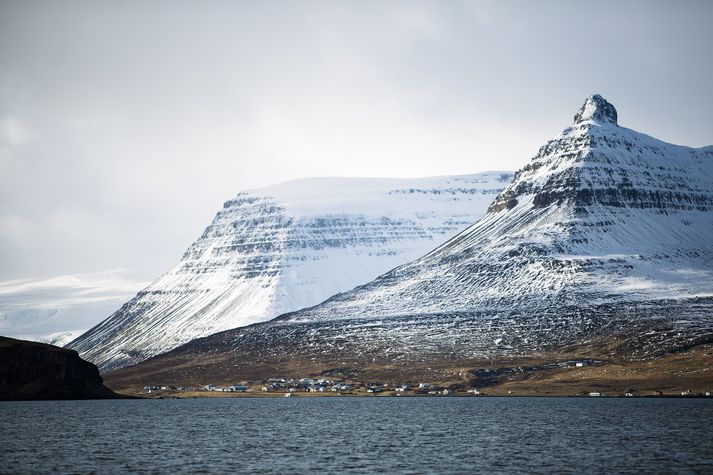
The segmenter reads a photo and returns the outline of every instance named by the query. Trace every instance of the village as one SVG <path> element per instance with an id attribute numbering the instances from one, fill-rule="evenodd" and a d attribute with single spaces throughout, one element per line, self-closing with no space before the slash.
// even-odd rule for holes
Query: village
<path id="1" fill-rule="evenodd" d="M 147 394 L 193 392 L 206 393 L 244 393 L 256 395 L 281 395 L 285 398 L 300 394 L 345 395 L 413 395 L 451 395 L 457 393 L 475 395 L 481 395 L 479 388 L 471 388 L 453 387 L 458 385 L 445 386 L 422 382 L 417 384 L 372 382 L 350 381 L 306 377 L 301 379 L 283 378 L 272 378 L 262 381 L 253 381 L 232 385 L 223 385 L 207 384 L 198 387 L 184 386 L 151 385 L 143 387 Z"/>
<path id="2" fill-rule="evenodd" d="M 237 396 L 279 396 L 283 397 L 306 396 L 511 396 L 519 396 L 511 390 L 505 393 L 487 392 L 477 387 L 468 387 L 462 384 L 451 384 L 447 385 L 425 382 L 413 383 L 394 383 L 358 381 L 349 381 L 334 379 L 304 377 L 299 379 L 275 377 L 262 381 L 244 381 L 239 384 L 227 385 L 206 384 L 201 386 L 148 385 L 143 388 L 146 394 L 150 394 L 154 397 L 179 397 L 183 394 L 188 397 Z M 665 393 L 661 390 L 642 392 L 630 388 L 620 393 L 607 393 L 599 391 L 581 392 L 571 395 L 586 397 L 713 397 L 713 390 L 697 392 L 688 389 L 683 391 Z"/>

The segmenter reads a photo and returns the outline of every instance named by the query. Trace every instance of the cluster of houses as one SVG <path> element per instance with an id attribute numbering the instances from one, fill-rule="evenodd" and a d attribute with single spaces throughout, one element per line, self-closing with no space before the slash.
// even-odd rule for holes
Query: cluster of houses
<path id="1" fill-rule="evenodd" d="M 205 391 L 228 392 L 245 392 L 250 388 L 246 385 L 233 385 L 224 387 L 220 386 L 217 386 L 210 384 L 203 386 L 200 390 Z"/>
<path id="2" fill-rule="evenodd" d="M 450 390 L 446 388 L 438 388 L 429 383 L 420 383 L 418 386 L 414 387 L 407 383 L 392 384 L 379 382 L 347 382 L 338 380 L 303 378 L 298 380 L 279 378 L 274 378 L 266 381 L 266 385 L 262 387 L 261 391 L 272 392 L 283 392 L 292 393 L 301 391 L 304 392 L 326 392 L 349 393 L 356 391 L 364 391 L 370 394 L 381 393 L 389 391 L 393 392 L 399 395 L 409 391 L 411 392 L 424 394 L 450 394 Z"/>
<path id="3" fill-rule="evenodd" d="M 713 397 L 713 391 L 706 391 L 702 393 L 696 393 L 689 389 L 681 392 L 679 396 L 688 397 L 702 396 L 709 397 Z M 626 397 L 640 397 L 645 395 L 639 393 L 633 389 L 627 389 L 624 395 Z M 604 397 L 608 395 L 602 392 L 591 392 L 586 395 L 593 397 Z M 651 394 L 651 396 L 658 397 L 664 396 L 664 392 L 661 390 L 654 390 Z"/>
<path id="4" fill-rule="evenodd" d="M 226 386 L 219 386 L 208 384 L 201 387 L 165 386 L 145 386 L 144 390 L 148 393 L 159 391 L 180 391 L 235 392 L 243 393 L 248 391 L 253 392 L 284 393 L 289 396 L 297 392 L 322 393 L 328 392 L 352 394 L 356 392 L 365 392 L 371 394 L 389 392 L 398 396 L 406 393 L 424 395 L 449 395 L 455 392 L 453 388 L 442 387 L 429 383 L 423 382 L 413 386 L 407 383 L 392 384 L 379 382 L 347 382 L 339 380 L 304 378 L 299 379 L 279 378 L 272 378 L 267 380 L 250 385 L 246 383 Z M 688 397 L 698 396 L 713 397 L 713 391 L 706 391 L 698 394 L 688 389 L 680 393 L 681 396 Z M 590 392 L 577 394 L 592 397 L 604 397 L 608 395 L 601 392 Z M 644 396 L 633 389 L 627 389 L 624 395 L 628 397 Z M 465 393 L 476 396 L 481 395 L 481 391 L 477 388 L 467 388 Z M 664 396 L 663 390 L 655 390 L 650 396 Z M 509 395 L 513 391 L 508 391 Z"/>
<path id="5" fill-rule="evenodd" d="M 322 378 L 318 379 L 308 378 L 294 379 L 276 378 L 272 378 L 265 381 L 265 386 L 262 386 L 261 391 L 266 392 L 283 392 L 292 393 L 300 391 L 305 392 L 324 392 L 328 391 L 335 392 L 350 392 L 355 388 L 354 384 L 348 383 L 341 381 L 335 381 Z"/>
<path id="6" fill-rule="evenodd" d="M 320 378 L 303 378 L 299 379 L 283 378 L 271 378 L 263 382 L 251 385 L 245 383 L 227 386 L 220 386 L 209 384 L 199 387 L 167 386 L 145 386 L 144 389 L 149 393 L 157 391 L 196 391 L 219 392 L 253 392 L 257 391 L 264 392 L 278 392 L 288 394 L 299 392 L 322 393 L 328 392 L 341 393 L 365 392 L 370 394 L 388 392 L 393 392 L 398 396 L 408 392 L 415 394 L 440 395 L 448 395 L 453 393 L 452 389 L 437 386 L 430 383 L 420 383 L 416 386 L 406 383 L 393 384 L 378 382 L 350 382 Z M 467 389 L 467 393 L 474 395 L 481 395 L 480 389 L 475 388 Z"/>

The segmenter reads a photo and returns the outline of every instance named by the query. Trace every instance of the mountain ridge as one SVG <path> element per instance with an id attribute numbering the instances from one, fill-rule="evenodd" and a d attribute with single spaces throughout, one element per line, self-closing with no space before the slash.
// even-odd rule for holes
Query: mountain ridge
<path id="1" fill-rule="evenodd" d="M 696 149 L 670 144 L 618 125 L 616 109 L 600 96 L 590 96 L 575 117 L 575 123 L 541 147 L 532 160 L 515 174 L 512 181 L 495 199 L 484 217 L 425 256 L 400 266 L 355 289 L 335 295 L 320 304 L 283 315 L 271 321 L 214 335 L 191 343 L 120 374 L 140 374 L 143 368 L 162 374 L 189 374 L 193 371 L 220 372 L 219 363 L 237 375 L 263 368 L 265 373 L 297 364 L 314 369 L 344 366 L 395 365 L 406 367 L 444 360 L 460 362 L 507 357 L 529 357 L 558 348 L 583 346 L 592 339 L 622 340 L 613 351 L 630 358 L 646 358 L 708 342 L 713 334 L 713 148 Z"/>
<path id="2" fill-rule="evenodd" d="M 105 370 L 137 362 L 201 336 L 269 319 L 283 313 L 317 303 L 335 293 L 347 290 L 423 253 L 462 229 L 482 214 L 493 196 L 502 189 L 512 175 L 507 172 L 488 172 L 477 174 L 416 179 L 362 178 L 323 178 L 295 180 L 255 190 L 248 190 L 227 201 L 200 237 L 185 252 L 180 262 L 107 319 L 68 345 Z"/>

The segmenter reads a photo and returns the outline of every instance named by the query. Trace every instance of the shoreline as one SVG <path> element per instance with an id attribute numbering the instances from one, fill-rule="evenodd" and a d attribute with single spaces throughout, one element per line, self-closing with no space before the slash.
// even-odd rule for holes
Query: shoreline
<path id="1" fill-rule="evenodd" d="M 596 396 L 587 394 L 484 394 L 475 395 L 465 393 L 441 394 L 408 394 L 387 392 L 378 394 L 360 393 L 337 394 L 305 392 L 301 393 L 289 393 L 291 398 L 422 398 L 442 399 L 447 398 L 469 398 L 473 399 L 484 398 L 576 398 L 597 399 L 602 398 L 641 399 L 709 399 L 713 401 L 713 395 L 708 396 L 704 394 L 682 395 L 673 394 L 655 395 L 635 395 L 629 396 L 617 394 L 601 394 Z M 178 392 L 168 391 L 164 393 L 149 394 L 129 393 L 119 393 L 133 399 L 236 399 L 252 399 L 259 398 L 264 399 L 287 398 L 284 393 L 272 393 L 264 394 L 255 392 L 233 393 L 201 394 L 197 392 L 187 392 L 182 395 Z"/>

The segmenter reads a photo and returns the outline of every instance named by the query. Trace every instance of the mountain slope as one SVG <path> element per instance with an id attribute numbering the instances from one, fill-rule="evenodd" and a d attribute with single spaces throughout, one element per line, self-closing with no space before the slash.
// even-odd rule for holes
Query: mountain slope
<path id="1" fill-rule="evenodd" d="M 574 126 L 543 146 L 531 162 L 516 174 L 511 184 L 497 197 L 484 218 L 430 254 L 398 268 L 356 291 L 336 298 L 312 310 L 290 317 L 295 321 L 312 321 L 357 316 L 426 313 L 437 311 L 508 307 L 521 302 L 528 306 L 586 298 L 586 303 L 713 296 L 713 147 L 698 149 L 671 145 L 617 125 L 615 108 L 598 96 L 592 96 L 577 114 Z"/>
<path id="2" fill-rule="evenodd" d="M 461 361 L 534 354 L 594 342 L 618 341 L 599 345 L 633 358 L 647 357 L 713 340 L 713 147 L 693 148 L 672 145 L 618 125 L 616 109 L 599 95 L 589 97 L 576 115 L 573 125 L 545 144 L 493 202 L 482 219 L 429 254 L 397 268 L 356 289 L 335 296 L 317 306 L 288 314 L 266 323 L 222 333 L 190 343 L 123 374 L 151 374 L 242 374 L 262 367 L 266 373 L 300 363 L 314 369 L 343 366 L 432 364 L 438 360 Z"/>
<path id="3" fill-rule="evenodd" d="M 631 319 L 673 316 L 669 310 L 682 305 L 687 310 L 675 316 L 677 328 L 702 325 L 708 329 L 713 318 L 710 310 L 685 303 L 713 297 L 713 147 L 698 149 L 671 145 L 618 125 L 616 109 L 599 96 L 591 96 L 576 115 L 574 124 L 543 146 L 529 164 L 516 173 L 512 183 L 493 202 L 484 218 L 427 256 L 400 267 L 355 291 L 336 297 L 315 308 L 283 318 L 291 322 L 315 322 L 339 319 L 398 317 L 419 315 L 488 313 L 521 314 L 513 324 L 478 331 L 488 337 L 478 351 L 485 353 L 517 348 L 536 347 L 585 332 L 587 325 L 557 323 L 569 308 L 576 323 L 584 313 L 595 312 L 593 326 L 614 321 L 614 315 L 603 318 L 609 306 L 617 314 L 631 313 Z M 641 307 L 662 306 L 647 317 Z"/>
<path id="4" fill-rule="evenodd" d="M 186 252 L 180 262 L 107 319 L 68 345 L 105 370 L 137 362 L 196 338 L 223 330 L 266 320 L 286 312 L 313 305 L 338 292 L 347 290 L 420 255 L 438 245 L 482 215 L 490 202 L 512 177 L 511 173 L 484 173 L 475 175 L 413 179 L 327 178 L 298 180 L 242 193 L 226 203 L 202 235 Z"/>

